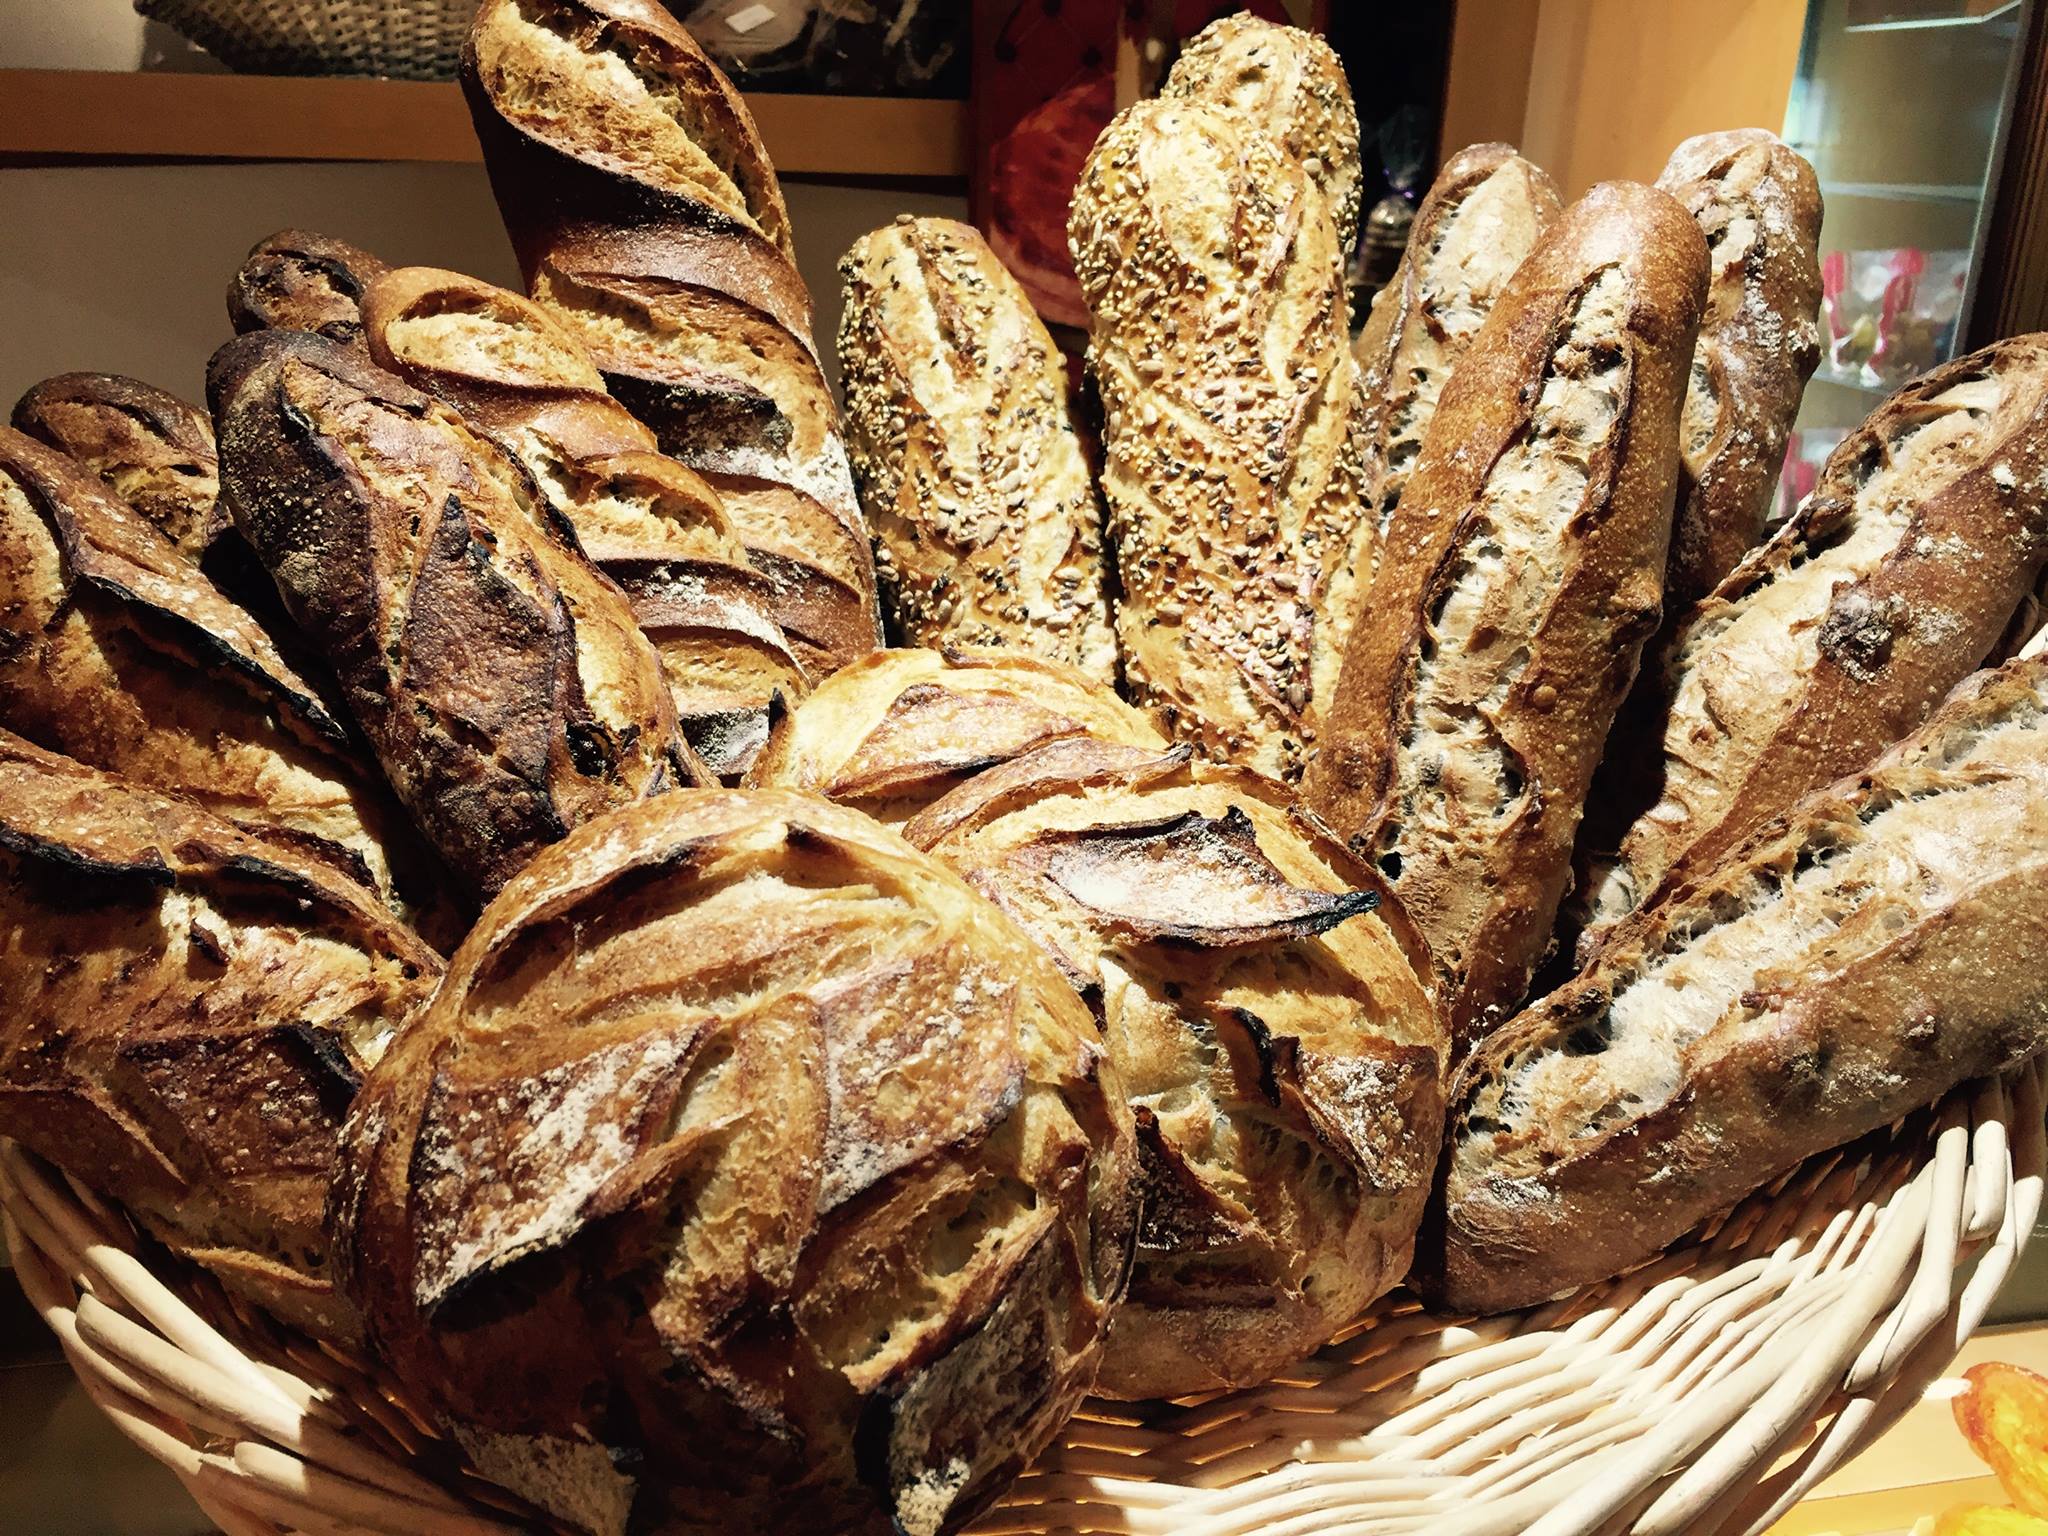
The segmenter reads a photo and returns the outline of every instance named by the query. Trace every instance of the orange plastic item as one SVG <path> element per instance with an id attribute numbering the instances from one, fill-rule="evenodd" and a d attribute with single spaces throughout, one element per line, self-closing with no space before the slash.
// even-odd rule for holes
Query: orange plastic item
<path id="1" fill-rule="evenodd" d="M 2013 1508 L 1978 1505 L 1954 1507 L 1943 1514 L 1936 1523 L 1934 1536 L 2048 1536 L 2048 1523 Z"/>
<path id="2" fill-rule="evenodd" d="M 2026 1525 L 2009 1527 L 2015 1531 L 2026 1530 L 2048 1536 L 2048 1525 L 2039 1522 L 2048 1516 L 2048 1379 L 2025 1368 L 1997 1362 L 1983 1362 L 1966 1371 L 1967 1390 L 1953 1401 L 1955 1421 L 1977 1456 L 1990 1466 L 2008 1497 L 2021 1512 L 2038 1518 Z"/>

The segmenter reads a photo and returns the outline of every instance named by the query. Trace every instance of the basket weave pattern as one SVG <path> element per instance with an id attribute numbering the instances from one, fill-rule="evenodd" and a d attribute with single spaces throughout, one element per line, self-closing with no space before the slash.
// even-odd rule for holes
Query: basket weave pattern
<path id="1" fill-rule="evenodd" d="M 977 1533 L 1119 1532 L 1142 1536 L 1320 1536 L 1427 1531 L 1455 1536 L 1727 1535 L 1760 1531 L 1914 1402 L 1975 1329 L 2033 1230 L 2048 1163 L 2043 1061 L 2001 1080 L 1976 1083 L 1884 1134 L 1809 1162 L 1653 1264 L 1530 1313 L 1467 1324 L 1432 1316 L 1396 1295 L 1347 1336 L 1266 1386 L 1172 1405 L 1090 1404 Z M 85 1389 L 126 1435 L 172 1468 L 228 1536 L 433 1532 L 452 1536 L 553 1529 L 472 1473 L 390 1382 L 235 1310 L 212 1283 L 181 1266 L 155 1274 L 122 1216 L 14 1146 L 0 1142 L 0 1205 L 23 1290 L 56 1332 Z"/>
<path id="2" fill-rule="evenodd" d="M 439 80 L 452 79 L 478 0 L 135 0 L 135 9 L 145 17 L 165 24 L 238 72 L 295 75 L 373 75 L 404 79 Z"/>

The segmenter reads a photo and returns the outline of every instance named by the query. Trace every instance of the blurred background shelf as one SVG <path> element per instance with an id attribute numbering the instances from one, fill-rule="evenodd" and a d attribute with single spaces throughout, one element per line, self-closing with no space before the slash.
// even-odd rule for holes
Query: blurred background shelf
<path id="1" fill-rule="evenodd" d="M 454 84 L 365 79 L 0 68 L 0 156 L 54 160 L 87 158 L 297 160 L 469 163 L 481 158 L 459 90 Z M 959 101 L 756 93 L 747 98 L 774 162 L 784 174 L 871 178 L 964 180 L 969 167 L 967 105 Z"/>

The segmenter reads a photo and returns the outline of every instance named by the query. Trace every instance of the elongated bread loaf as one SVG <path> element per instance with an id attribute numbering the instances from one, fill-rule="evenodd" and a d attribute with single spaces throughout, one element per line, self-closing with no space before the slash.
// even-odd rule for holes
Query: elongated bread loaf
<path id="1" fill-rule="evenodd" d="M 1261 127 L 1301 164 L 1323 195 L 1336 231 L 1339 260 L 1346 262 L 1357 240 L 1361 197 L 1360 131 L 1347 77 L 1336 52 L 1320 35 L 1237 11 L 1213 21 L 1186 44 L 1161 87 L 1161 97 L 1195 104 L 1230 107 Z"/>
<path id="2" fill-rule="evenodd" d="M 1276 141 L 1229 109 L 1155 100 L 1130 107 L 1099 138 L 1075 194 L 1069 235 L 1092 321 L 1089 361 L 1106 410 L 1104 490 L 1123 593 L 1115 615 L 1129 693 L 1178 736 L 1210 755 L 1286 779 L 1299 775 L 1311 683 L 1312 599 L 1323 549 L 1353 526 L 1359 489 L 1358 374 L 1348 346 L 1348 307 L 1333 223 L 1312 181 Z"/>
<path id="3" fill-rule="evenodd" d="M 2003 1071 L 2048 1042 L 2048 657 L 1979 675 L 1866 775 L 1824 788 L 1763 828 L 1715 868 L 1673 887 L 1618 926 L 1589 971 L 1491 1036 L 1465 1066 L 1456 1086 L 1443 1209 L 1417 1256 L 1432 1295 L 1457 1311 L 1515 1308 L 1628 1268 L 1806 1157 L 1880 1127 L 1974 1077 Z"/>
<path id="4" fill-rule="evenodd" d="M 1588 956 L 1607 927 L 1648 895 L 1682 859 L 1712 860 L 1751 827 L 1822 784 L 1861 768 L 1926 717 L 1940 699 L 1990 653 L 2048 561 L 2048 335 L 2003 342 L 1935 370 L 1892 396 L 1836 448 L 1805 507 L 1679 622 L 1621 720 L 1580 851 L 1581 957 Z"/>
<path id="5" fill-rule="evenodd" d="M 594 814 L 705 776 L 680 734 L 657 654 L 634 622 L 628 599 L 550 522 L 522 468 L 449 409 L 323 336 L 271 330 L 242 337 L 219 350 L 209 369 L 209 393 L 220 435 L 223 496 L 245 537 L 273 575 L 291 615 L 332 666 L 348 703 L 400 798 L 461 880 L 488 895 L 541 847 Z"/>
<path id="6" fill-rule="evenodd" d="M 774 594 L 767 580 L 751 568 L 716 491 L 694 472 L 655 450 L 654 434 L 608 395 L 597 367 L 576 339 L 535 302 L 460 274 L 410 266 L 375 279 L 363 295 L 363 322 L 370 358 L 416 387 L 446 400 L 526 466 L 548 507 L 574 532 L 584 551 L 632 600 L 634 615 L 660 654 L 682 728 L 710 772 L 723 776 L 742 773 L 765 741 L 770 700 L 779 692 L 791 703 L 807 690 L 804 674 L 773 615 Z"/>
<path id="7" fill-rule="evenodd" d="M 1667 575 L 1667 608 L 1674 611 L 1705 596 L 1761 537 L 1785 452 L 1787 436 L 1819 357 L 1818 318 L 1820 279 L 1817 248 L 1823 202 L 1811 165 L 1767 130 L 1747 129 L 1689 138 L 1674 151 L 1657 183 L 1692 211 L 1709 243 L 1710 287 L 1682 419 L 1681 475 Z"/>
<path id="8" fill-rule="evenodd" d="M 754 560 L 778 591 L 777 618 L 816 678 L 880 644 L 872 553 L 853 488 L 836 410 L 811 337 L 811 301 L 795 266 L 786 207 L 755 127 L 737 93 L 667 10 L 649 0 L 485 0 L 466 48 L 461 76 L 498 201 L 533 296 L 556 312 L 598 359 L 613 395 L 655 430 L 662 449 L 705 475 L 718 489 Z"/>
<path id="9" fill-rule="evenodd" d="M 895 636 L 906 645 L 1012 646 L 1077 667 L 1106 686 L 1115 683 L 1116 651 L 1104 590 L 1101 505 L 1068 411 L 1065 362 L 1023 291 L 974 229 L 951 220 L 904 217 L 858 241 L 839 264 L 846 291 L 839 340 L 853 468 L 876 544 L 878 577 Z"/>
<path id="10" fill-rule="evenodd" d="M 1448 159 L 1416 213 L 1406 250 L 1392 281 L 1375 296 L 1367 322 L 1354 346 L 1364 401 L 1362 490 L 1352 524 L 1325 544 L 1317 590 L 1313 695 L 1324 714 L 1334 697 L 1344 653 L 1375 574 L 1377 557 L 1447 380 L 1522 262 L 1562 208 L 1552 178 L 1504 143 L 1469 146 Z"/>
<path id="11" fill-rule="evenodd" d="M 366 285 L 388 268 L 380 258 L 337 238 L 305 230 L 284 229 L 256 244 L 230 281 L 227 298 L 228 314 L 237 334 L 271 328 L 314 332 L 360 352 L 363 346 L 359 307 Z"/>
<path id="12" fill-rule="evenodd" d="M 222 595 L 153 526 L 69 458 L 10 429 L 0 428 L 0 724 L 41 746 L 156 788 L 184 794 L 235 824 L 262 829 L 368 886 L 445 940 L 454 917 L 439 886 L 444 876 L 380 781 L 359 767 L 345 727 L 314 686 L 286 662 L 257 621 Z"/>
<path id="13" fill-rule="evenodd" d="M 1084 737 L 1160 753 L 1169 743 L 1145 716 L 1079 672 L 1016 650 L 892 650 L 874 653 L 827 679 L 791 716 L 779 723 L 746 782 L 751 786 L 793 788 L 856 806 L 885 823 L 896 827 L 985 768 L 1012 760 L 1056 740 Z"/>
<path id="14" fill-rule="evenodd" d="M 1383 901 L 1381 884 L 1273 782 L 1236 769 L 1189 762 L 1189 748 L 1157 751 L 1074 736 L 986 770 L 926 809 L 904 828 L 909 840 L 943 858 L 1036 937 L 1095 1008 L 1137 1120 L 1143 1214 L 1128 1298 L 1113 1320 L 1099 1391 L 1130 1398 L 1167 1397 L 1259 1383 L 1323 1343 L 1404 1276 L 1433 1176 L 1441 1129 L 1446 1031 L 1427 984 L 1428 952 L 1397 904 Z"/>
<path id="15" fill-rule="evenodd" d="M 1686 212 L 1665 194 L 1636 184 L 1604 183 L 1563 213 L 1505 290 L 1446 388 L 1394 517 L 1369 602 L 1374 618 L 1355 632 L 1332 713 L 1306 783 L 1310 803 L 1387 875 L 1434 948 L 1461 1048 L 1495 1011 L 1518 1006 L 1543 952 L 1570 874 L 1572 846 L 1589 783 L 1644 643 L 1657 627 L 1676 473 L 1678 416 L 1706 284 L 1706 244 Z"/>
<path id="16" fill-rule="evenodd" d="M 1048 959 L 957 876 L 862 815 L 798 794 L 715 790 L 665 796 L 581 828 L 509 882 L 463 947 L 433 1002 L 364 1085 L 335 1202 L 339 1266 L 387 1361 L 491 1476 L 586 1531 L 793 1531 L 936 1536 L 965 1524 L 1047 1443 L 1090 1386 L 1130 1260 L 1136 1198 L 1131 1117 L 1091 1019 Z"/>
<path id="17" fill-rule="evenodd" d="M 328 1186 L 338 1166 L 341 1124 L 361 1073 L 434 986 L 441 960 L 361 888 L 287 843 L 224 823 L 192 803 L 83 766 L 0 730 L 0 1111 L 0 1130 L 131 1212 L 155 1238 L 209 1268 L 227 1288 L 322 1338 L 355 1341 L 360 1322 L 334 1289 L 322 1219 Z"/>

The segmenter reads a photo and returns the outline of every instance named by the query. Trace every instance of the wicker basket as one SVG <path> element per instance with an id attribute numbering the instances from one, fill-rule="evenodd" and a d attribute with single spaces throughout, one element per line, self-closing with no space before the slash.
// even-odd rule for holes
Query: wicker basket
<path id="1" fill-rule="evenodd" d="M 238 72 L 295 75 L 369 75 L 422 80 L 452 79 L 478 0 L 135 0 L 135 9 L 143 16 L 168 26 Z"/>
<path id="2" fill-rule="evenodd" d="M 2045 1069 L 2039 1061 L 2004 1080 L 1976 1083 L 1885 1133 L 1806 1164 L 1654 1264 L 1531 1313 L 1470 1323 L 1434 1317 L 1397 1295 L 1341 1341 L 1262 1388 L 1167 1405 L 1090 1404 L 977 1531 L 985 1533 L 1121 1532 L 1160 1536 L 1297 1536 L 1363 1533 L 1738 1533 L 1759 1531 L 1913 1402 L 1971 1334 L 2021 1251 L 2042 1203 Z M 0 1200 L 21 1285 L 57 1334 L 85 1389 L 123 1432 L 170 1467 L 229 1535 L 423 1533 L 457 1536 L 554 1528 L 475 1475 L 402 1394 L 360 1362 L 341 1359 L 233 1307 L 209 1280 L 141 1242 L 119 1214 L 12 1145 L 0 1142 Z"/>

